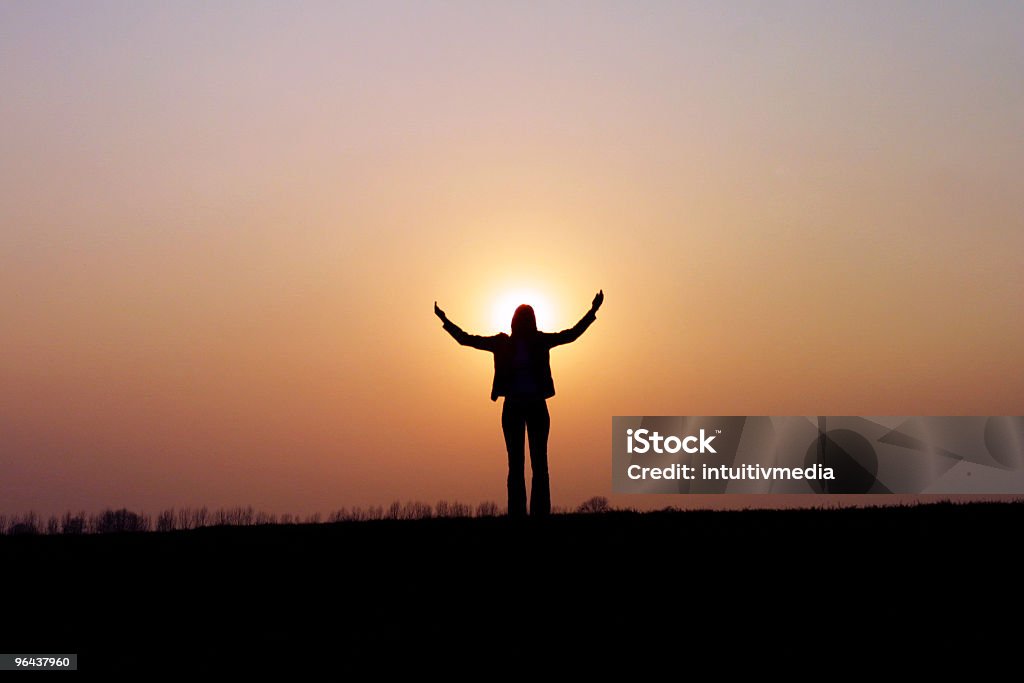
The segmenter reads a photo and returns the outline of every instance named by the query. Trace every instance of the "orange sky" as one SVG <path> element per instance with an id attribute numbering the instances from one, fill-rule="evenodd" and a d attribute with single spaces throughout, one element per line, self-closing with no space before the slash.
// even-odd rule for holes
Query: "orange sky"
<path id="1" fill-rule="evenodd" d="M 494 304 L 513 289 L 542 292 L 552 329 L 571 326 L 600 287 L 608 297 L 595 325 L 576 343 L 552 352 L 555 385 L 550 446 L 554 505 L 570 506 L 610 491 L 610 416 L 652 414 L 1024 414 L 1020 254 L 1024 252 L 1024 134 L 1022 7 L 1019 3 L 816 6 L 729 4 L 338 4 L 20 3 L 0 7 L 0 513 L 236 504 L 295 514 L 403 500 L 504 500 L 505 459 L 497 404 L 489 402 L 490 356 L 455 345 L 431 313 L 434 299 L 468 332 L 494 333 Z M 621 499 L 616 504 L 686 504 L 682 498 Z"/>

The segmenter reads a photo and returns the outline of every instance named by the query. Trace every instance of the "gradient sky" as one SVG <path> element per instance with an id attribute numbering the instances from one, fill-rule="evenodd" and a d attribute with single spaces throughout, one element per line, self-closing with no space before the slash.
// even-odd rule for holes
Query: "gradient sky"
<path id="1" fill-rule="evenodd" d="M 469 332 L 494 333 L 495 307 L 513 291 L 535 291 L 547 302 L 538 314 L 551 330 L 573 325 L 602 287 L 606 304 L 585 337 L 552 353 L 556 390 L 550 446 L 554 504 L 567 506 L 610 491 L 610 416 L 653 414 L 1023 414 L 1024 195 L 1024 4 L 1017 2 L 550 2 L 278 2 L 4 2 L 0 18 L 0 513 L 238 504 L 294 514 L 403 500 L 504 500 L 505 459 L 497 404 L 489 401 L 491 357 L 454 344 L 431 313 L 434 299 Z M 681 498 L 620 499 L 616 504 L 685 504 Z"/>

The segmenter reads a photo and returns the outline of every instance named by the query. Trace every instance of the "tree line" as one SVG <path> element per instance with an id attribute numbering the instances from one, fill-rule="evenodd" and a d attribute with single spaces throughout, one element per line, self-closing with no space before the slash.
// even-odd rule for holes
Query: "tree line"
<path id="1" fill-rule="evenodd" d="M 276 514 L 255 510 L 252 506 L 223 508 L 211 510 L 206 507 L 186 507 L 165 509 L 155 516 L 126 509 L 107 509 L 97 514 L 67 512 L 62 516 L 51 516 L 45 519 L 34 512 L 10 516 L 0 515 L 0 535 L 72 535 L 154 531 L 167 532 L 215 526 L 239 526 L 309 524 L 374 521 L 379 520 L 415 520 L 437 518 L 482 518 L 502 516 L 506 511 L 491 500 L 474 505 L 442 500 L 435 505 L 418 501 L 396 501 L 387 507 L 379 506 L 340 508 L 323 517 L 319 512 L 306 515 Z M 553 514 L 606 512 L 612 510 L 605 497 L 593 497 L 573 510 L 557 507 L 552 509 Z"/>

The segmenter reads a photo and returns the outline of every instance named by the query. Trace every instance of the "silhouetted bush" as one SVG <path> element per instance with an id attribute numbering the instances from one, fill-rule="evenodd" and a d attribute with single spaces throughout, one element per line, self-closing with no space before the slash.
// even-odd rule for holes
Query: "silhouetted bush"
<path id="1" fill-rule="evenodd" d="M 435 505 L 434 516 L 441 518 L 464 518 L 472 516 L 472 509 L 467 505 L 457 502 L 450 502 L 442 500 Z"/>
<path id="2" fill-rule="evenodd" d="M 608 499 L 602 496 L 595 496 L 582 503 L 577 509 L 577 512 L 582 513 L 600 513 L 609 512 L 611 509 Z"/>
<path id="3" fill-rule="evenodd" d="M 192 516 L 192 512 L 189 508 L 186 507 L 177 509 L 176 529 L 186 530 L 192 528 L 193 521 Z"/>
<path id="4" fill-rule="evenodd" d="M 277 517 L 273 514 L 261 511 L 256 513 L 255 524 L 260 525 L 277 524 Z"/>
<path id="5" fill-rule="evenodd" d="M 411 501 L 403 504 L 396 500 L 389 508 L 386 517 L 387 519 L 400 520 L 430 519 L 433 515 L 432 509 L 429 504 L 418 501 Z"/>
<path id="6" fill-rule="evenodd" d="M 157 518 L 156 531 L 161 532 L 165 532 L 174 531 L 176 527 L 176 521 L 177 517 L 173 508 L 160 512 Z"/>
<path id="7" fill-rule="evenodd" d="M 492 501 L 485 501 L 480 503 L 479 503 L 476 509 L 475 516 L 480 518 L 487 517 L 492 517 L 499 516 L 500 512 L 498 505 Z"/>
<path id="8" fill-rule="evenodd" d="M 430 519 L 433 515 L 433 510 L 430 504 L 418 501 L 414 501 L 406 504 L 404 508 L 404 519 Z"/>
<path id="9" fill-rule="evenodd" d="M 58 535 L 60 532 L 60 523 L 59 519 L 55 516 L 50 516 L 47 522 L 46 529 L 46 533 L 49 535 Z"/>
<path id="10" fill-rule="evenodd" d="M 253 507 L 249 506 L 248 507 L 220 508 L 213 514 L 213 523 L 216 525 L 248 526 L 253 524 L 255 519 L 255 513 Z"/>
<path id="11" fill-rule="evenodd" d="M 201 528 L 208 525 L 210 517 L 208 509 L 204 505 L 204 507 L 194 510 L 192 516 L 191 528 Z"/>
<path id="12" fill-rule="evenodd" d="M 83 511 L 76 515 L 72 515 L 68 510 L 61 520 L 61 533 L 67 535 L 81 535 L 87 531 L 87 514 Z"/>
<path id="13" fill-rule="evenodd" d="M 123 508 L 119 510 L 106 510 L 92 519 L 92 526 L 95 533 L 146 532 L 150 526 L 148 517 L 143 514 L 138 514 Z"/>
<path id="14" fill-rule="evenodd" d="M 40 533 L 40 525 L 38 515 L 34 511 L 30 511 L 20 516 L 12 516 L 8 523 L 7 533 L 10 535 L 34 535 Z"/>

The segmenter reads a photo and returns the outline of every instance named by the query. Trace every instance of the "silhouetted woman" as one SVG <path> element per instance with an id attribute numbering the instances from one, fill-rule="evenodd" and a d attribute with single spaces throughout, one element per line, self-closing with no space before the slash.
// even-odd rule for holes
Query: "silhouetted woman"
<path id="1" fill-rule="evenodd" d="M 508 515 L 525 516 L 527 509 L 524 470 L 525 466 L 524 437 L 528 431 L 532 474 L 530 513 L 536 517 L 550 514 L 550 492 L 547 456 L 547 443 L 550 421 L 546 400 L 555 394 L 549 360 L 549 349 L 576 340 L 596 318 L 596 313 L 603 302 L 603 289 L 595 297 L 588 313 L 572 328 L 554 334 L 538 331 L 533 308 L 525 303 L 516 309 L 511 324 L 511 336 L 504 333 L 486 337 L 468 334 L 449 320 L 435 301 L 434 312 L 444 323 L 443 327 L 459 344 L 494 353 L 494 371 L 491 400 L 496 401 L 499 396 L 505 396 L 502 413 L 502 427 L 508 455 Z"/>

